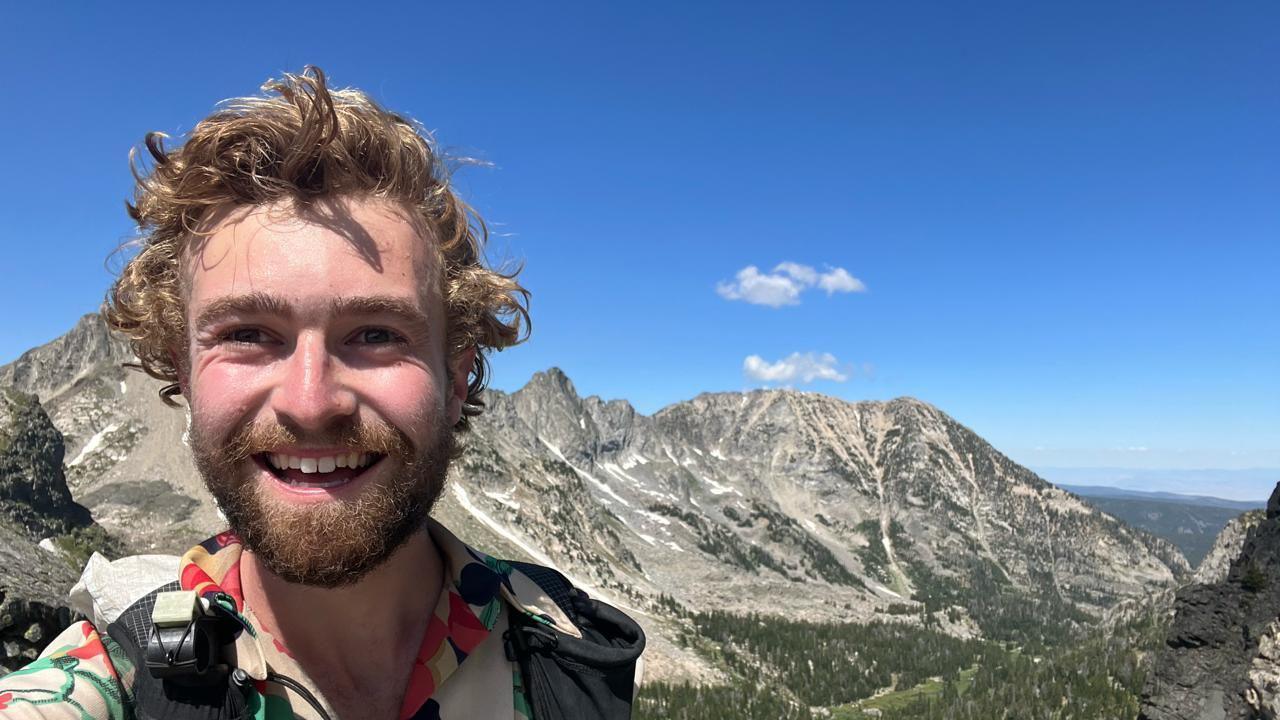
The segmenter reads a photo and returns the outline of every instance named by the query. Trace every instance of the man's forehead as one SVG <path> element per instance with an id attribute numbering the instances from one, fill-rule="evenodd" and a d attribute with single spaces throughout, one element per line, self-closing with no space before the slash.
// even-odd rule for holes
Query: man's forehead
<path id="1" fill-rule="evenodd" d="M 386 293 L 350 292 L 353 287 L 379 286 L 411 290 L 425 310 L 439 300 L 442 281 L 441 258 L 430 229 L 398 203 L 377 199 L 336 199 L 299 208 L 293 203 L 225 208 L 212 213 L 188 245 L 184 260 L 184 287 L 189 310 L 223 296 L 246 296 L 264 289 L 274 289 L 278 300 L 287 295 L 278 291 L 299 278 L 298 290 L 315 290 L 316 283 L 332 282 L 331 293 L 343 297 Z"/>

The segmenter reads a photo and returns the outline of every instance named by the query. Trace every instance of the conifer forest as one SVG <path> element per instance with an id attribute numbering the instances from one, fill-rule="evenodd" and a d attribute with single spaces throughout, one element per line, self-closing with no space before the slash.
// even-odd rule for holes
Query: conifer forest
<path id="1" fill-rule="evenodd" d="M 644 685 L 637 702 L 635 717 L 645 720 L 783 719 L 882 720 L 1131 720 L 1137 717 L 1138 701 L 1152 652 L 1161 642 L 1165 627 L 1164 613 L 1153 609 L 1130 621 L 1108 627 L 1078 626 L 1066 633 L 1060 623 L 1042 623 L 1045 633 L 1028 636 L 1028 626 L 1017 614 L 1004 634 L 1023 640 L 959 639 L 916 622 L 878 622 L 867 624 L 812 623 L 752 615 L 733 615 L 721 612 L 691 614 L 686 617 L 709 645 L 701 650 L 714 656 L 734 679 L 730 684 L 713 686 L 654 683 Z"/>

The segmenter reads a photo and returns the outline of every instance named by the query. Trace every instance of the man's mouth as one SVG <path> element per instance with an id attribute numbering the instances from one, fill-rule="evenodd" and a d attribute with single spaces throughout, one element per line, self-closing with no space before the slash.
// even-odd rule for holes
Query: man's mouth
<path id="1" fill-rule="evenodd" d="M 378 453 L 353 451 L 349 453 L 318 457 L 303 457 L 282 453 L 258 453 L 253 456 L 254 460 L 277 479 L 290 486 L 319 489 L 336 487 L 350 482 L 381 461 L 386 456 Z"/>

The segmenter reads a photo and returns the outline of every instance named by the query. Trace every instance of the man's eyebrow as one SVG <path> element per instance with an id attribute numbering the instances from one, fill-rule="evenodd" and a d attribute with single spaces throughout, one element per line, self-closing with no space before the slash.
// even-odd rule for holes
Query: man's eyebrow
<path id="1" fill-rule="evenodd" d="M 207 327 L 230 317 L 240 315 L 292 318 L 294 313 L 288 302 L 278 296 L 258 291 L 250 293 L 221 297 L 213 300 L 197 315 L 196 329 Z M 328 310 L 331 317 L 385 315 L 392 316 L 417 328 L 423 328 L 429 324 L 428 316 L 415 302 L 401 297 L 385 295 L 370 296 L 334 297 L 329 302 Z"/>
<path id="2" fill-rule="evenodd" d="M 366 316 L 371 315 L 389 315 L 416 326 L 426 326 L 429 322 L 427 314 L 414 302 L 408 299 L 396 296 L 369 296 L 335 297 L 330 302 L 330 312 L 332 316 L 339 317 L 346 315 Z"/>
<path id="3" fill-rule="evenodd" d="M 208 327 L 228 317 L 238 315 L 269 315 L 287 317 L 292 317 L 292 310 L 285 301 L 278 297 L 259 291 L 250 293 L 220 297 L 211 301 L 198 315 L 194 324 L 197 329 Z"/>

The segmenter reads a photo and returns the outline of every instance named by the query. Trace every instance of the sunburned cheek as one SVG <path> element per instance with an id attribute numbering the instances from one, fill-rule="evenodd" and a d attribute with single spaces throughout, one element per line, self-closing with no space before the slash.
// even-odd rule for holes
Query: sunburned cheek
<path id="1" fill-rule="evenodd" d="M 403 364 L 370 373 L 363 384 L 369 398 L 390 409 L 394 408 L 397 414 L 406 415 L 422 414 L 429 417 L 431 412 L 443 405 L 443 399 L 448 391 L 443 376 L 438 383 L 434 382 L 432 376 L 420 367 Z"/>
<path id="2" fill-rule="evenodd" d="M 254 373 L 238 371 L 233 367 L 212 369 L 193 377 L 191 390 L 200 414 L 211 419 L 227 419 L 232 420 L 247 412 L 255 395 Z"/>

